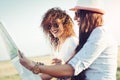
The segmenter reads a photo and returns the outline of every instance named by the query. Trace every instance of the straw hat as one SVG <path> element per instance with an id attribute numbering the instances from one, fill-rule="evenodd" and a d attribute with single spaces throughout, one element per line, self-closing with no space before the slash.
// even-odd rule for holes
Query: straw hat
<path id="1" fill-rule="evenodd" d="M 103 5 L 104 0 L 78 0 L 76 6 L 74 6 L 76 7 L 69 9 L 73 11 L 78 10 L 87 10 L 97 12 L 103 14 L 105 13 L 104 8 L 104 3 Z"/>

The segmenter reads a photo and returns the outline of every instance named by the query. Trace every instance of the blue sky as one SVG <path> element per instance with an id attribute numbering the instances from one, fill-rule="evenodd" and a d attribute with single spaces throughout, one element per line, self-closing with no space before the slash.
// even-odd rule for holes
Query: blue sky
<path id="1" fill-rule="evenodd" d="M 39 27 L 42 16 L 46 11 L 52 7 L 60 7 L 65 10 L 73 19 L 74 12 L 69 11 L 69 8 L 73 7 L 75 5 L 76 1 L 77 0 L 0 0 L 0 20 L 6 28 L 13 39 L 21 51 L 27 56 L 37 56 L 46 54 L 51 53 L 50 48 L 48 47 L 49 45 L 42 31 Z M 120 5 L 120 1 L 118 0 L 104 0 L 106 5 L 105 6 L 108 13 L 107 14 L 105 18 L 106 18 L 106 22 L 108 29 L 113 32 L 113 34 L 115 37 L 118 43 L 120 44 L 120 35 L 119 37 L 120 31 L 120 26 L 119 22 L 120 16 L 120 9 L 118 9 L 119 5 Z M 1 35 L 0 37 L 0 59 L 8 59 L 9 57 L 6 51 L 5 46 L 2 40 Z"/>

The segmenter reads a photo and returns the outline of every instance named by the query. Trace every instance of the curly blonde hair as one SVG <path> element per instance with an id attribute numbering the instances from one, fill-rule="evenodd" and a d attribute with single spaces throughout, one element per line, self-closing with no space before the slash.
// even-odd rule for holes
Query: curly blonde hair
<path id="1" fill-rule="evenodd" d="M 41 23 L 41 28 L 42 26 L 44 33 L 45 31 L 46 36 L 47 34 L 49 38 L 51 43 L 54 47 L 55 48 L 60 45 L 59 43 L 59 39 L 53 36 L 49 29 L 49 26 L 50 22 L 54 22 L 58 19 L 62 20 L 64 31 L 64 33 L 63 33 L 65 37 L 62 38 L 65 42 L 66 38 L 70 37 L 71 36 L 75 36 L 75 33 L 73 27 L 73 22 L 70 16 L 64 11 L 57 7 L 54 8 L 52 8 L 47 11 L 43 17 L 43 19 Z"/>

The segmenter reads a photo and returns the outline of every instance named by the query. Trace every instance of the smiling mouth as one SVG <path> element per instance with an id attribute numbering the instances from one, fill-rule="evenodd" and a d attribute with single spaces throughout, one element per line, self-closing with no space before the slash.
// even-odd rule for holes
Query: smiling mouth
<path id="1" fill-rule="evenodd" d="M 59 33 L 58 32 L 58 30 L 51 31 L 55 34 Z"/>
<path id="2" fill-rule="evenodd" d="M 80 25 L 80 22 L 77 22 L 78 25 Z"/>

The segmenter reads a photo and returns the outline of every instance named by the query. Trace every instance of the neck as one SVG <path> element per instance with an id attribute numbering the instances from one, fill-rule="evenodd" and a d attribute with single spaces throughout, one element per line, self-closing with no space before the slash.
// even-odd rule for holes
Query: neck
<path id="1" fill-rule="evenodd" d="M 63 44 L 66 39 L 66 35 L 62 35 L 58 38 L 61 46 L 62 43 Z"/>

